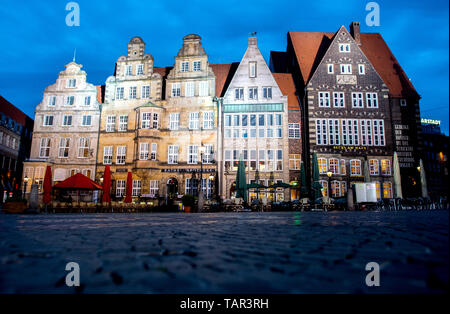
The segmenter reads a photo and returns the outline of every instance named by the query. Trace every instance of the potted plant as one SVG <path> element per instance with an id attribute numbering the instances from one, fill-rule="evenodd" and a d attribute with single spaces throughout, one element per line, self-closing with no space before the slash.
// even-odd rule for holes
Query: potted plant
<path id="1" fill-rule="evenodd" d="M 27 208 L 27 200 L 23 198 L 19 197 L 10 197 L 6 199 L 4 205 L 3 203 L 2 211 L 6 213 L 24 213 Z"/>
<path id="2" fill-rule="evenodd" d="M 195 198 L 193 195 L 189 194 L 184 194 L 182 198 L 182 203 L 184 207 L 185 212 L 191 212 L 191 210 L 195 203 Z"/>

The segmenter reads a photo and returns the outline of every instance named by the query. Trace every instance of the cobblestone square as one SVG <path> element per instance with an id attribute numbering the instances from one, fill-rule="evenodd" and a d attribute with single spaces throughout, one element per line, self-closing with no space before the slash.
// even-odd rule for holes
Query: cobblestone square
<path id="1" fill-rule="evenodd" d="M 0 215 L 0 293 L 257 293 L 442 293 L 448 291 L 449 273 L 449 222 L 448 211 L 401 211 L 393 212 L 302 212 L 184 214 L 180 213 L 160 214 L 106 214 Z M 65 286 L 65 267 L 68 262 L 79 263 L 81 286 L 77 288 Z M 365 283 L 367 272 L 364 267 L 370 262 L 377 262 L 380 266 L 380 287 L 368 287 Z"/>

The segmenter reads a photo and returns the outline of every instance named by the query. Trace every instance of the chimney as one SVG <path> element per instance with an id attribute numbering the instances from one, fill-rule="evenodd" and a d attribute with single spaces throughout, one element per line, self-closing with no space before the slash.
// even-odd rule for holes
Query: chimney
<path id="1" fill-rule="evenodd" d="M 360 34 L 360 22 L 355 21 L 350 24 L 350 32 L 352 36 L 358 45 L 361 45 Z"/>
<path id="2" fill-rule="evenodd" d="M 253 37 L 249 37 L 248 40 L 248 44 L 249 48 L 251 46 L 257 46 L 257 37 L 255 36 L 251 36 Z"/>

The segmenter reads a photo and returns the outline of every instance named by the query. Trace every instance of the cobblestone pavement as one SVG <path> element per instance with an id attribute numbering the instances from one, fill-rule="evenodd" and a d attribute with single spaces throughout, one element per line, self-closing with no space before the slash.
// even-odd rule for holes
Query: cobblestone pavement
<path id="1" fill-rule="evenodd" d="M 273 213 L 155 214 L 112 214 L 0 215 L 0 293 L 264 293 L 439 293 L 448 291 L 449 273 L 449 211 L 407 211 L 403 212 L 343 212 Z M 81 286 L 76 289 L 65 286 L 66 262 L 79 262 L 81 273 Z M 365 283 L 366 272 L 365 265 L 369 262 L 377 262 L 380 266 L 380 287 L 367 287 Z"/>

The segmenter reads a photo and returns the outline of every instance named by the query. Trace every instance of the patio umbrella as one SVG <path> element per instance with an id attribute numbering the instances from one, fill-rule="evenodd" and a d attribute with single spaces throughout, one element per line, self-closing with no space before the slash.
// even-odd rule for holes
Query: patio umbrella
<path id="1" fill-rule="evenodd" d="M 128 172 L 127 180 L 126 185 L 126 196 L 124 202 L 127 203 L 131 203 L 132 201 L 132 176 L 131 172 Z"/>
<path id="2" fill-rule="evenodd" d="M 102 202 L 106 202 L 110 203 L 111 202 L 110 191 L 111 185 L 111 181 L 110 166 L 108 165 L 106 165 L 103 180 L 103 189 Z"/>
<path id="3" fill-rule="evenodd" d="M 319 169 L 318 164 L 317 155 L 314 151 L 313 156 L 313 185 L 312 183 L 313 195 L 314 199 L 316 199 L 322 197 L 322 186 L 319 181 L 320 180 Z"/>
<path id="4" fill-rule="evenodd" d="M 247 187 L 245 171 L 245 167 L 242 155 L 241 154 L 240 159 L 238 164 L 238 168 L 236 176 L 236 197 L 239 198 L 243 198 L 244 202 L 247 202 Z"/>
<path id="5" fill-rule="evenodd" d="M 102 186 L 98 184 L 86 176 L 80 173 L 76 173 L 76 174 L 70 177 L 63 181 L 58 183 L 53 187 L 54 189 L 77 190 L 101 190 Z"/>
<path id="6" fill-rule="evenodd" d="M 369 167 L 367 159 L 364 162 L 364 182 L 370 182 L 370 176 Z"/>
<path id="7" fill-rule="evenodd" d="M 420 159 L 420 174 L 421 186 L 422 196 L 423 198 L 427 198 L 429 197 L 427 188 L 426 175 L 425 170 L 422 159 Z"/>
<path id="8" fill-rule="evenodd" d="M 52 178 L 51 167 L 49 166 L 47 166 L 44 178 L 43 189 L 44 189 L 43 202 L 45 204 L 47 204 L 51 202 L 51 198 L 52 182 Z"/>
<path id="9" fill-rule="evenodd" d="M 300 190 L 302 194 L 306 195 L 308 194 L 308 190 L 306 182 L 306 174 L 304 164 L 302 161 L 301 164 L 300 174 L 301 180 L 301 186 Z"/>
<path id="10" fill-rule="evenodd" d="M 394 152 L 393 163 L 394 180 L 395 190 L 395 198 L 403 198 L 402 196 L 401 177 L 399 163 L 397 152 Z"/>

